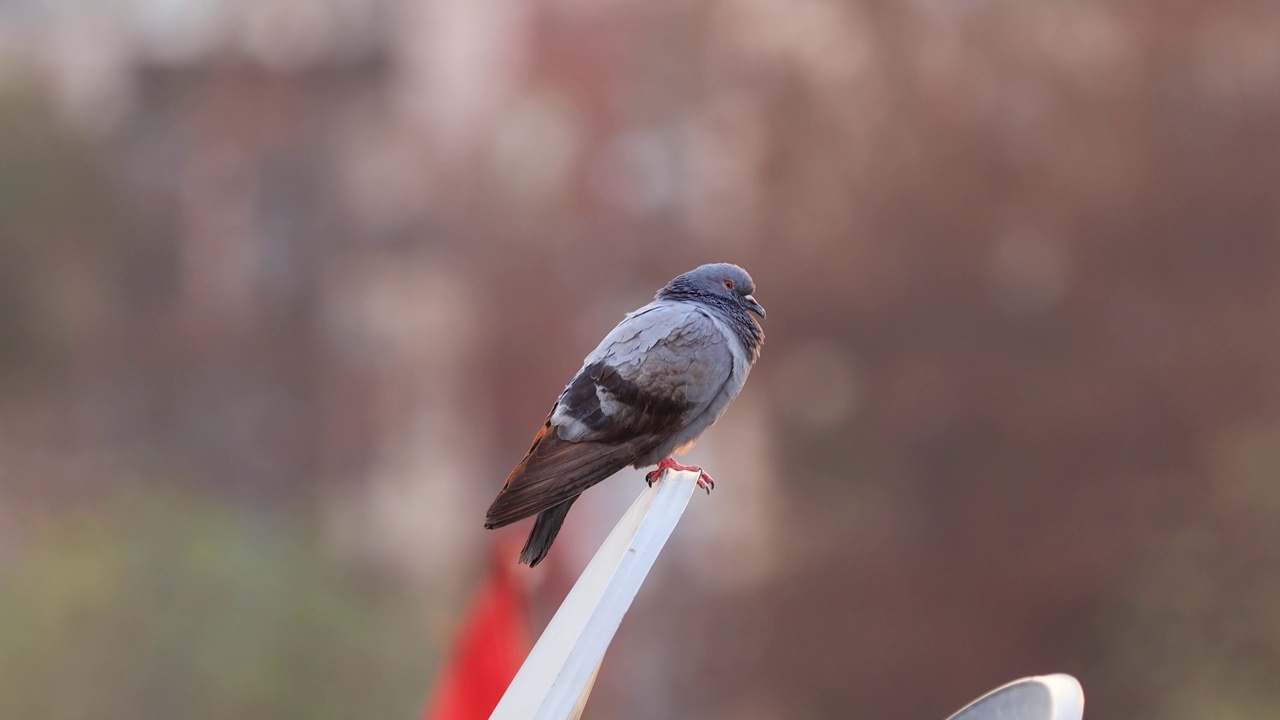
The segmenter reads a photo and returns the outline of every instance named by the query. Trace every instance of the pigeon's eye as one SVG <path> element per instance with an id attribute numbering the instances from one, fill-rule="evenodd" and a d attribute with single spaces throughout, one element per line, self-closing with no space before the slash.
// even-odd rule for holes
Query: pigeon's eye
<path id="1" fill-rule="evenodd" d="M 724 286 L 728 289 L 732 289 L 734 288 L 734 284 L 732 280 L 727 279 L 723 281 Z"/>

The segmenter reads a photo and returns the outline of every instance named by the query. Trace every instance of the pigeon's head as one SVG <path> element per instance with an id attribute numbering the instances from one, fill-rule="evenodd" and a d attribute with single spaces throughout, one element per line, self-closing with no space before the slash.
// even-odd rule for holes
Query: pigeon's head
<path id="1" fill-rule="evenodd" d="M 722 302 L 726 301 L 744 311 L 750 311 L 763 319 L 766 315 L 765 311 L 752 295 L 755 290 L 755 283 L 745 269 L 730 263 L 705 264 L 674 279 L 659 293 L 658 297 L 715 299 Z"/>

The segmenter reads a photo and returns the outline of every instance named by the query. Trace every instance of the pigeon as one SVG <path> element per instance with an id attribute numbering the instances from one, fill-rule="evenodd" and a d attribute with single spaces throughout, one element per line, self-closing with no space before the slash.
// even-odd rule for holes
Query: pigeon
<path id="1" fill-rule="evenodd" d="M 688 450 L 740 392 L 758 355 L 765 336 L 759 323 L 749 312 L 764 320 L 766 312 L 753 296 L 755 285 L 749 274 L 736 264 L 706 264 L 674 278 L 656 294 L 654 301 L 627 315 L 586 358 L 581 368 L 565 387 L 523 459 L 514 468 L 486 514 L 485 528 L 498 528 L 533 515 L 538 515 L 518 560 L 534 567 L 545 557 L 574 501 L 587 489 L 629 465 L 638 469 L 657 465 L 645 478 L 651 486 L 667 470 L 699 472 L 698 486 L 710 493 L 715 481 L 699 467 L 678 464 L 671 454 Z"/>

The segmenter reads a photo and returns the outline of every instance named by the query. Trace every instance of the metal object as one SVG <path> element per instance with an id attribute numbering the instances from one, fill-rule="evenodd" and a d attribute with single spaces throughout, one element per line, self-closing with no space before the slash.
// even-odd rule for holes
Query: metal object
<path id="1" fill-rule="evenodd" d="M 1063 673 L 1025 678 L 1011 682 L 984 695 L 951 716 L 948 720 L 1081 720 L 1083 716 L 1084 698 L 1082 687 L 1074 677 Z"/>

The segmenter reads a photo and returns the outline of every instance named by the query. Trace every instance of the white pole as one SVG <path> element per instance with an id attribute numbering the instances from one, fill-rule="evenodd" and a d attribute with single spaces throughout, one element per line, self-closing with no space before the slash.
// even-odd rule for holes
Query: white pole
<path id="1" fill-rule="evenodd" d="M 644 491 L 608 536 L 547 626 L 491 716 L 491 720 L 566 720 L 580 715 L 605 652 L 650 569 L 677 524 L 697 486 L 698 473 L 668 471 L 659 482 Z"/>

